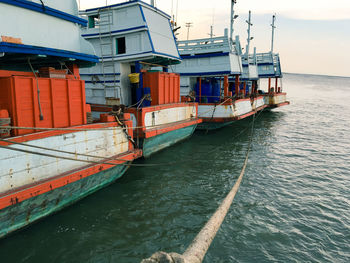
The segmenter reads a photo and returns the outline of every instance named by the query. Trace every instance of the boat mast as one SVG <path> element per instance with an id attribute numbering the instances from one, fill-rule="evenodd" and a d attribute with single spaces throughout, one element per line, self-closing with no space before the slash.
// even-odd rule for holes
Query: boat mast
<path id="1" fill-rule="evenodd" d="M 235 18 L 239 17 L 237 16 L 235 16 L 234 13 L 234 5 L 236 2 L 236 0 L 231 0 L 231 16 L 230 31 L 230 39 L 231 43 L 233 43 L 233 39 L 234 27 L 234 22 Z"/>
<path id="2" fill-rule="evenodd" d="M 253 24 L 251 22 L 251 11 L 249 11 L 249 17 L 247 21 L 246 19 L 246 23 L 248 23 L 248 31 L 247 29 L 248 35 L 247 41 L 246 52 L 245 54 L 248 58 L 249 54 L 250 46 L 250 41 L 254 38 L 252 37 L 251 36 L 251 26 L 253 26 Z"/>
<path id="3" fill-rule="evenodd" d="M 272 33 L 271 48 L 271 53 L 273 53 L 274 45 L 274 35 L 276 26 L 275 25 L 276 15 L 273 15 L 271 27 L 272 27 Z"/>

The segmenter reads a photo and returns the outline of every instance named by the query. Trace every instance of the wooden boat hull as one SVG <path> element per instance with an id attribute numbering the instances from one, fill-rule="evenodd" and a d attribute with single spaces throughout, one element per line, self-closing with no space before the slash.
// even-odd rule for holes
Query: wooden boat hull
<path id="1" fill-rule="evenodd" d="M 195 130 L 197 126 L 197 124 L 196 124 L 189 126 L 179 129 L 160 134 L 149 138 L 141 139 L 142 141 L 140 145 L 142 145 L 143 156 L 147 158 L 153 154 L 173 145 L 179 142 L 188 138 L 192 135 Z"/>
<path id="2" fill-rule="evenodd" d="M 72 183 L 68 183 L 61 187 L 37 196 L 31 198 L 19 203 L 12 205 L 0 210 L 0 238 L 5 236 L 30 224 L 54 213 L 74 203 L 87 196 L 112 183 L 124 174 L 128 167 L 124 165 L 119 165 L 104 171 L 92 175 Z"/>
<path id="3" fill-rule="evenodd" d="M 265 103 L 264 97 L 260 96 L 251 101 L 250 99 L 243 99 L 237 100 L 233 103 L 229 103 L 221 105 L 209 104 L 199 104 L 199 115 L 204 121 L 197 126 L 197 130 L 213 130 L 222 128 L 229 125 L 238 120 L 240 120 L 250 116 L 263 109 L 267 106 Z"/>

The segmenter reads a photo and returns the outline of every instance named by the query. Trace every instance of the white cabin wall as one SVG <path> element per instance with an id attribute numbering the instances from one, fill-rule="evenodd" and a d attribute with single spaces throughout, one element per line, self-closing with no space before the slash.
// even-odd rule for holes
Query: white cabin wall
<path id="1" fill-rule="evenodd" d="M 242 64 L 241 57 L 237 55 L 231 54 L 230 55 L 230 62 L 231 72 L 237 73 L 241 73 L 242 71 Z"/>
<path id="2" fill-rule="evenodd" d="M 227 56 L 211 57 L 198 58 L 184 59 L 182 60 L 181 64 L 176 65 L 173 67 L 175 72 L 178 73 L 188 73 L 201 74 L 205 72 L 221 72 L 225 71 L 226 72 L 231 70 L 232 73 L 230 56 L 228 54 Z"/>
<path id="3" fill-rule="evenodd" d="M 175 57 L 179 57 L 176 44 L 168 18 L 158 14 L 148 8 L 143 6 L 142 9 L 144 13 L 146 21 L 148 25 L 150 36 L 151 37 L 155 52 L 167 54 Z"/>
<path id="4" fill-rule="evenodd" d="M 0 3 L 1 14 L 0 19 L 0 35 L 13 37 L 22 39 L 23 44 L 43 47 L 47 47 L 61 50 L 65 50 L 77 52 L 81 52 L 80 42 L 81 44 L 80 26 L 74 23 L 34 11 L 2 3 Z M 90 54 L 94 54 L 92 48 L 88 53 Z"/>
<path id="5" fill-rule="evenodd" d="M 191 90 L 190 79 L 190 77 L 184 76 L 180 76 L 180 96 L 187 96 Z"/>
<path id="6" fill-rule="evenodd" d="M 130 81 L 128 76 L 131 72 L 131 64 L 129 63 L 120 63 L 120 74 L 121 72 L 120 79 L 120 85 L 122 94 L 122 98 L 121 100 L 123 104 L 127 105 L 131 105 L 131 99 L 132 101 L 131 94 L 131 88 Z"/>

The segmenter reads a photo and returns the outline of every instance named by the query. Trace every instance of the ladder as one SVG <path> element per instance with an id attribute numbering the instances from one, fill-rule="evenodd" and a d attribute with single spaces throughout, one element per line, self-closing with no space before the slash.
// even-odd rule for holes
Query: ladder
<path id="1" fill-rule="evenodd" d="M 99 9 L 99 26 L 98 24 L 99 31 L 99 36 L 101 56 L 100 64 L 101 66 L 101 72 L 103 77 L 103 81 L 104 91 L 106 102 L 108 97 L 111 97 L 108 92 L 109 90 L 113 90 L 113 97 L 121 99 L 121 87 L 117 83 L 116 70 L 115 66 L 114 47 L 113 39 L 111 29 L 112 31 L 113 19 L 113 11 L 109 8 L 104 9 Z M 112 83 L 108 83 L 107 79 L 111 79 L 108 77 L 112 75 Z"/>

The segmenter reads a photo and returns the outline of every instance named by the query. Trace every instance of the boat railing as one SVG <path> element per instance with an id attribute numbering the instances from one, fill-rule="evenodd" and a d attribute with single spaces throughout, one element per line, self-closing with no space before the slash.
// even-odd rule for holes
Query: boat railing
<path id="1" fill-rule="evenodd" d="M 190 54 L 199 53 L 216 52 L 220 51 L 224 52 L 228 52 L 230 51 L 230 47 L 229 43 L 228 38 L 224 36 L 225 37 L 220 37 L 210 38 L 191 40 L 179 41 L 177 42 L 179 51 L 182 54 Z"/>

